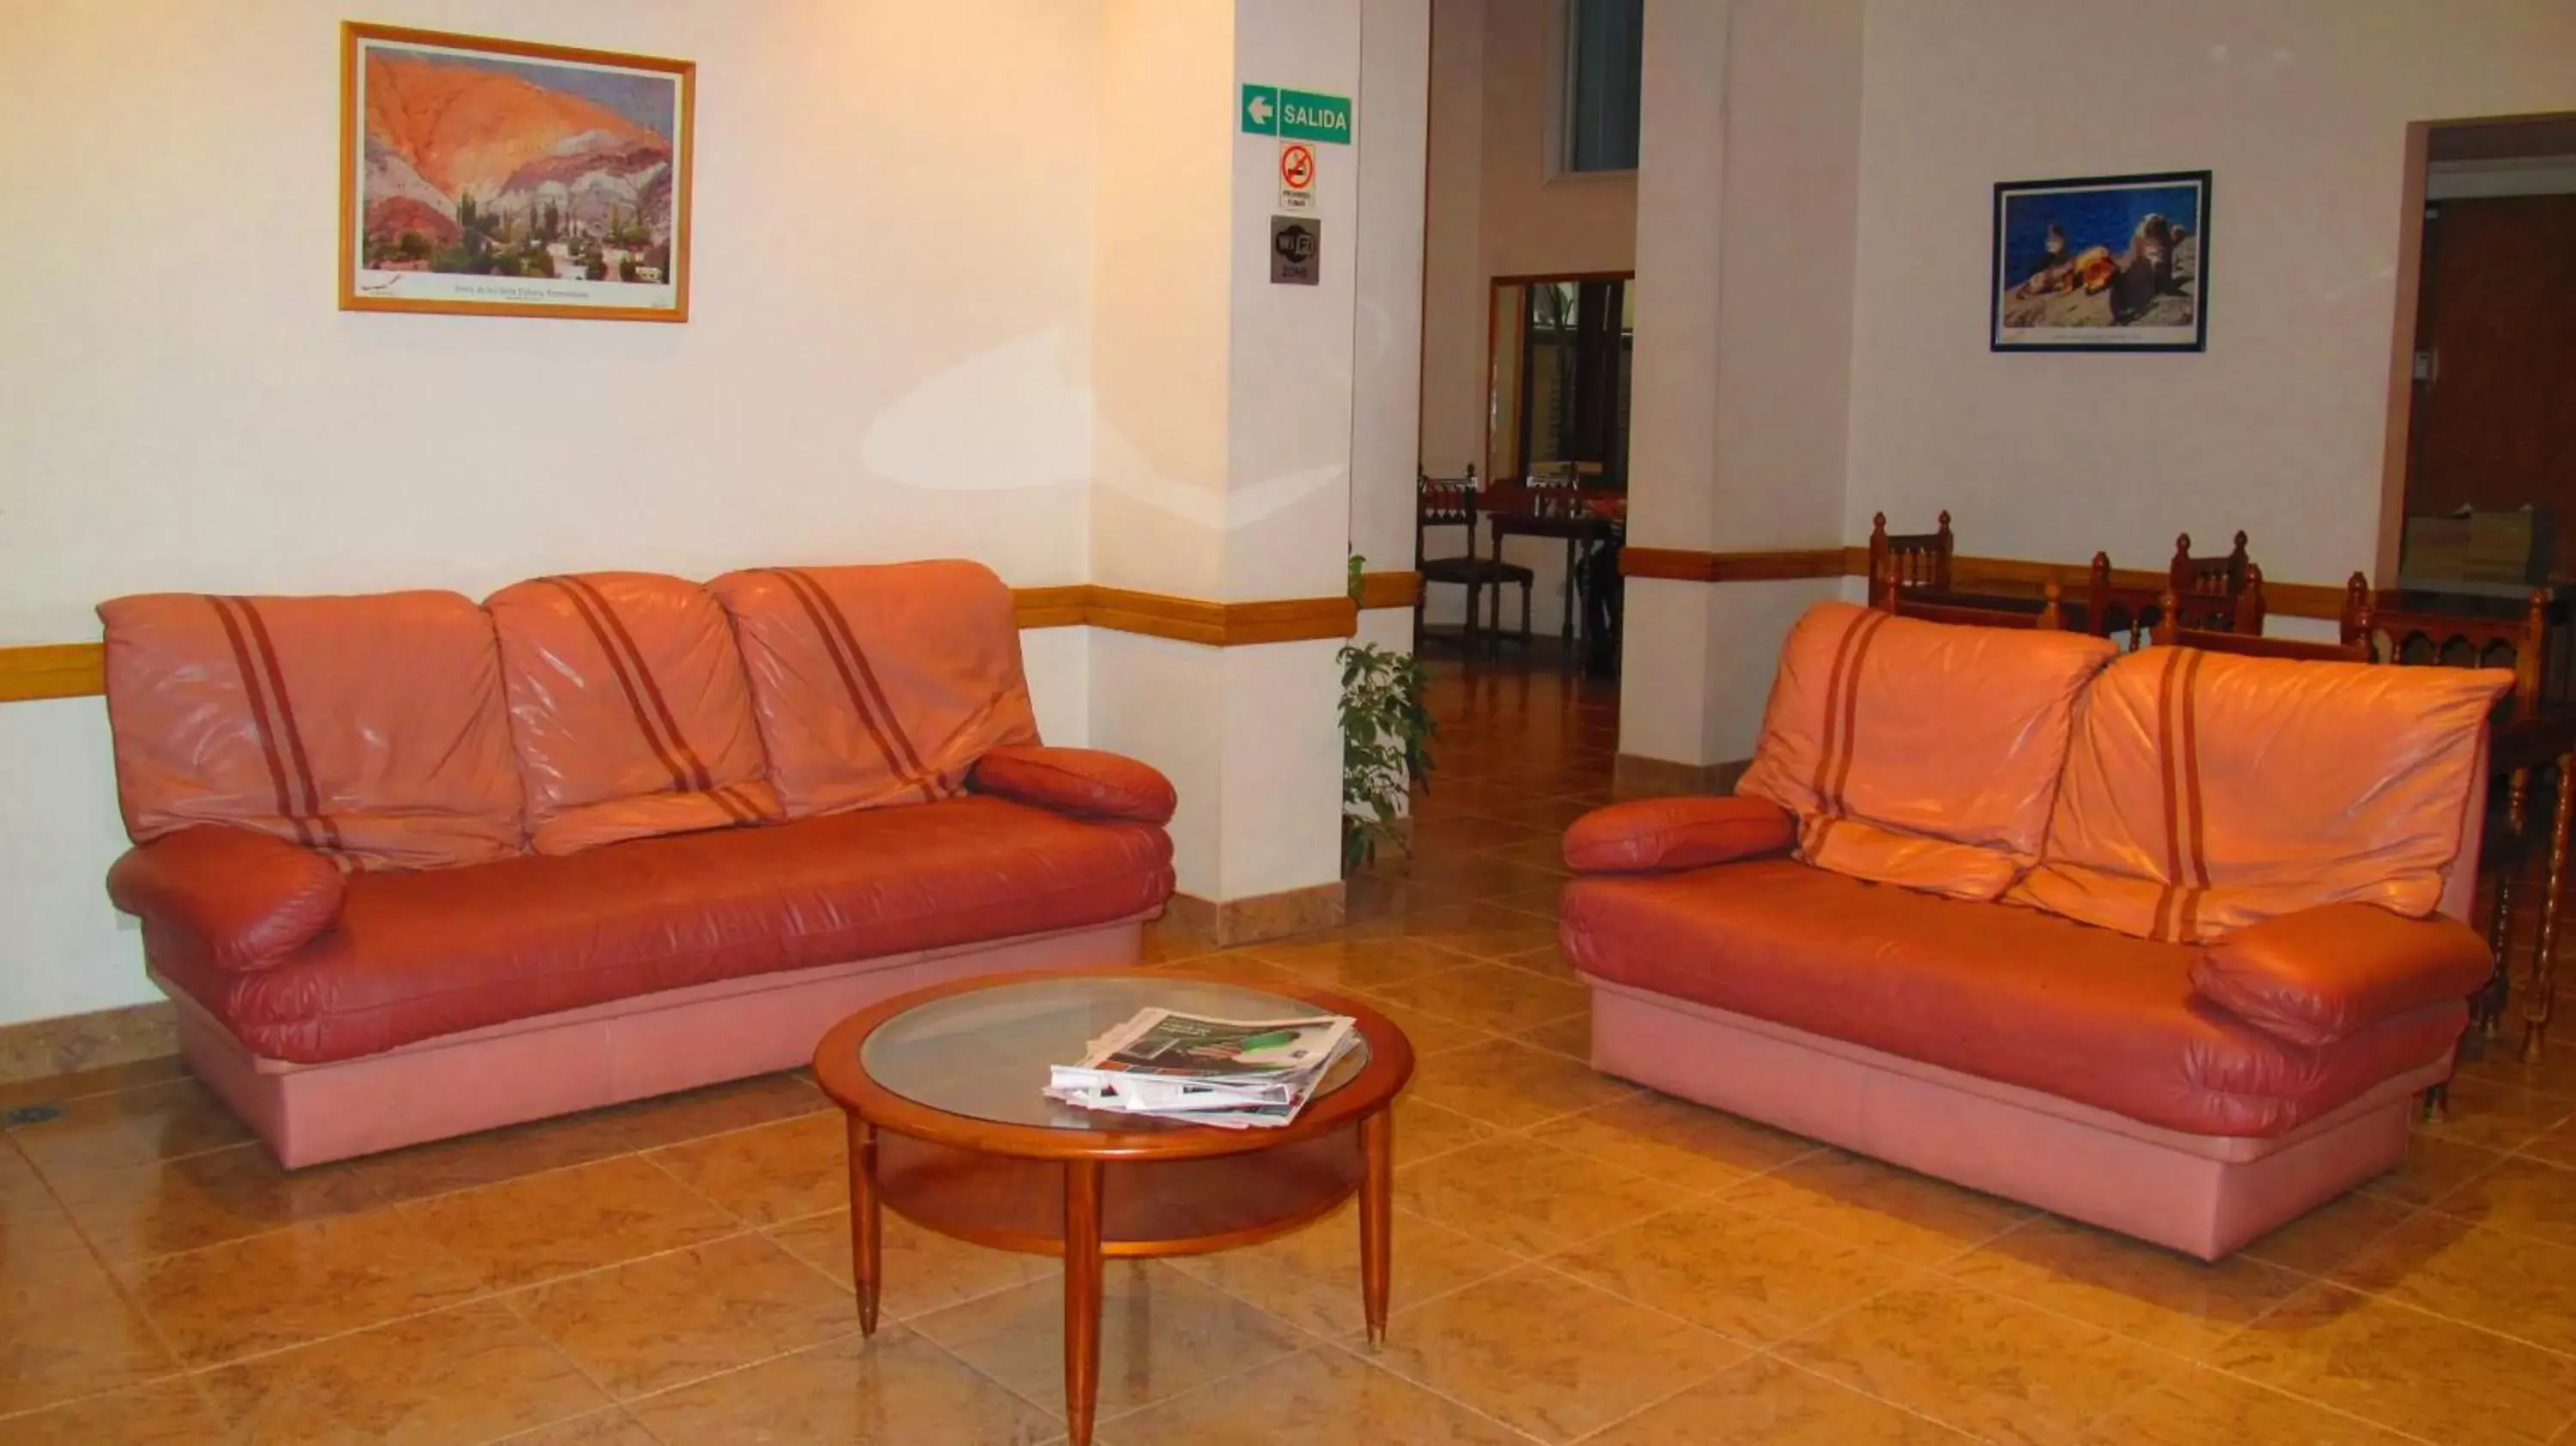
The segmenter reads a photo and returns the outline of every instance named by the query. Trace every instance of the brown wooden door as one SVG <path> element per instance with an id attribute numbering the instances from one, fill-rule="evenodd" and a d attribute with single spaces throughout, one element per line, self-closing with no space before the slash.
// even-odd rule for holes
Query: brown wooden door
<path id="1" fill-rule="evenodd" d="M 2433 376 L 2416 381 L 2407 508 L 2409 515 L 2447 514 L 2461 506 L 2508 511 L 2530 503 L 2556 519 L 2555 576 L 2576 576 L 2576 195 L 2442 201 L 2427 228 L 2419 346 L 2430 353 Z"/>

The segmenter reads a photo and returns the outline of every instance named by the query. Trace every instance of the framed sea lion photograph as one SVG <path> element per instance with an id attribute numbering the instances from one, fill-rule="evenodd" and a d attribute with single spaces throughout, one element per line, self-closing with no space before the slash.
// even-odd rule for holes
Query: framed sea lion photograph
<path id="1" fill-rule="evenodd" d="M 1996 351 L 2204 351 L 2207 332 L 2206 308 L 2212 172 L 2205 170 L 1997 183 L 1994 190 L 1990 347 Z"/>

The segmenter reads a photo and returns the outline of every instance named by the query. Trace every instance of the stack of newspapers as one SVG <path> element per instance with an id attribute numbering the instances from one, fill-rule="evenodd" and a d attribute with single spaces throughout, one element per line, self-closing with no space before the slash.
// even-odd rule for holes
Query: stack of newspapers
<path id="1" fill-rule="evenodd" d="M 1052 1066 L 1048 1096 L 1087 1109 L 1145 1115 L 1226 1128 L 1278 1127 L 1293 1122 L 1332 1066 L 1359 1043 L 1354 1020 L 1343 1016 L 1250 1020 L 1223 1019 L 1147 1007 L 1090 1044 L 1078 1064 Z"/>

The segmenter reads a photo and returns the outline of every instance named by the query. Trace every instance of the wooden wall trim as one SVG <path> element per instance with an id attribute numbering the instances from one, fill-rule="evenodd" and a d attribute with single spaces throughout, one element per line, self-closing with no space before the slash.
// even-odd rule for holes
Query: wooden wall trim
<path id="1" fill-rule="evenodd" d="M 104 692 L 104 649 L 101 643 L 74 643 L 0 648 L 0 702 L 95 696 Z"/>
<path id="2" fill-rule="evenodd" d="M 1421 580 L 1418 572 L 1408 571 L 1364 572 L 1361 578 L 1361 594 L 1358 606 L 1364 610 L 1391 608 L 1412 609 L 1421 596 Z"/>
<path id="3" fill-rule="evenodd" d="M 1724 552 L 1706 550 L 1630 547 L 1622 552 L 1622 573 L 1627 576 L 1711 583 L 1868 575 L 1868 549 L 1864 546 Z M 1953 558 L 1953 583 L 1963 591 L 2036 592 L 2053 580 L 2074 597 L 2089 582 L 2089 565 L 1963 555 Z M 2266 579 L 2265 594 L 2268 614 L 2339 621 L 2346 596 L 2344 585 L 2277 582 Z M 2134 588 L 2161 587 L 2167 580 L 2166 572 L 2114 568 L 2114 584 Z"/>
<path id="4" fill-rule="evenodd" d="M 1222 647 L 1350 637 L 1356 633 L 1358 607 L 1347 596 L 1230 603 L 1167 596 L 1084 584 L 1013 589 L 1015 617 L 1021 629 L 1091 626 Z M 99 642 L 0 647 L 0 703 L 94 696 L 104 693 L 104 646 Z M 1417 574 L 1365 574 L 1362 585 L 1370 607 L 1410 607 L 1420 584 Z"/>

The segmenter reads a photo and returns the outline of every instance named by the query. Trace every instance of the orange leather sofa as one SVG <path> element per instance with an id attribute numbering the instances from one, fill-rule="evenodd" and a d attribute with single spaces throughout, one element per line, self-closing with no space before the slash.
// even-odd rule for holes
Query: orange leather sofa
<path id="1" fill-rule="evenodd" d="M 189 1063 L 293 1167 L 807 1062 L 826 1027 L 862 1005 L 926 983 L 1000 969 L 1128 963 L 1171 892 L 1171 784 L 1149 766 L 1105 752 L 1043 746 L 1030 708 L 1009 589 L 973 563 L 739 571 L 706 584 L 635 572 L 542 578 L 503 589 L 482 604 L 440 591 L 345 597 L 136 596 L 102 604 L 120 802 L 134 846 L 109 872 L 111 898 L 140 919 L 150 976 L 175 1001 Z"/>
<path id="2" fill-rule="evenodd" d="M 1562 942 L 1594 993 L 1593 1064 L 1606 1072 L 2213 1260 L 2404 1158 L 2413 1094 L 2444 1079 L 2490 955 L 2466 923 L 2483 802 L 2485 715 L 2509 674 L 2250 658 L 2163 647 L 2118 656 L 2109 642 L 2060 633 L 1949 626 L 1827 603 L 1802 618 L 1786 644 L 1755 759 L 1733 797 L 1643 800 L 1595 811 L 1568 830 Z"/>

